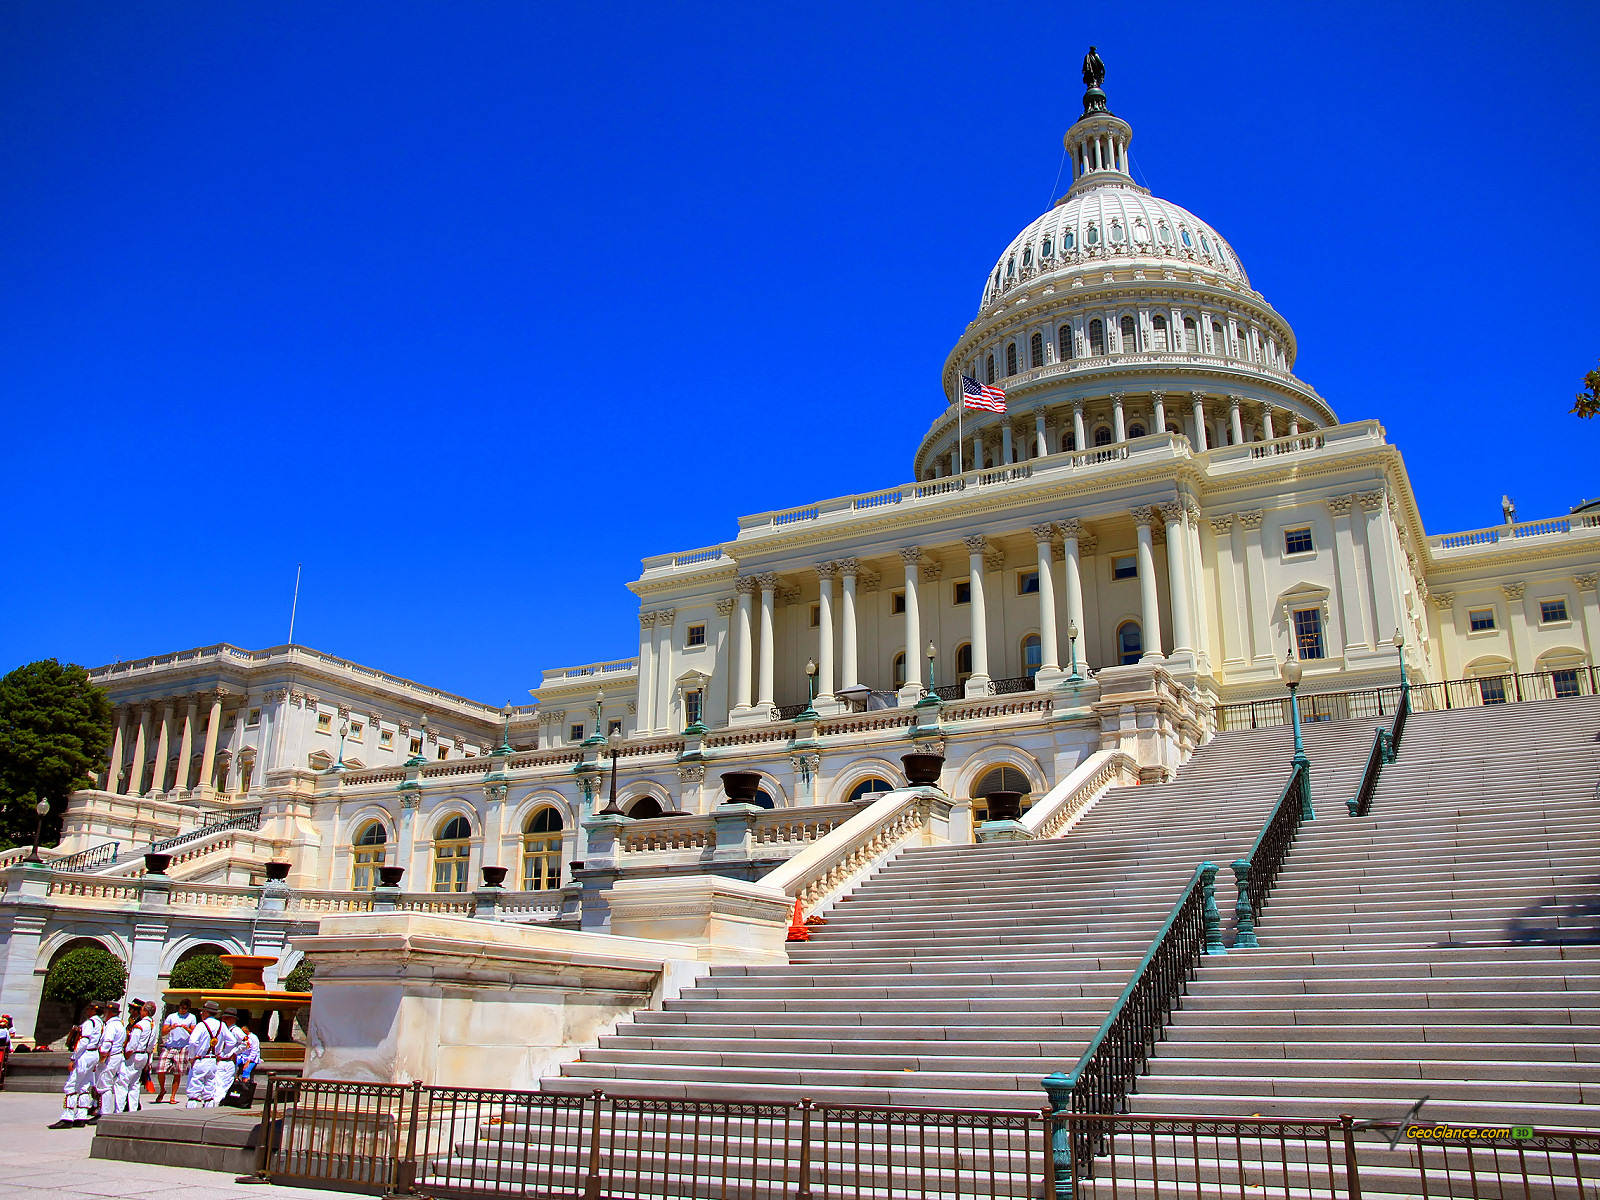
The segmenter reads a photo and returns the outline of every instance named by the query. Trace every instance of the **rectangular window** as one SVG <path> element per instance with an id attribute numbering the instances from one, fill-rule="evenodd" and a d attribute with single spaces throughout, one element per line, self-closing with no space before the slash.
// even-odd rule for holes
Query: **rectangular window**
<path id="1" fill-rule="evenodd" d="M 1476 609 L 1469 611 L 1469 632 L 1478 632 L 1491 631 L 1496 628 L 1496 621 L 1493 609 Z"/>
<path id="2" fill-rule="evenodd" d="M 380 748 L 388 749 L 392 748 L 394 740 L 394 732 L 390 730 L 381 730 L 379 734 L 379 742 Z"/>
<path id="3" fill-rule="evenodd" d="M 1112 570 L 1113 580 L 1133 579 L 1137 577 L 1137 555 L 1125 555 L 1112 557 Z"/>
<path id="4" fill-rule="evenodd" d="M 970 604 L 971 599 L 971 589 L 970 580 L 956 581 L 953 585 L 953 604 L 958 605 Z"/>
<path id="5" fill-rule="evenodd" d="M 585 736 L 584 730 L 585 726 L 581 724 L 572 724 L 569 728 L 569 742 L 581 742 Z"/>
<path id="6" fill-rule="evenodd" d="M 261 711 L 258 707 L 249 710 L 246 722 L 247 727 L 255 727 L 259 726 L 261 719 Z"/>
<path id="7" fill-rule="evenodd" d="M 891 592 L 890 600 L 891 606 L 891 614 L 896 615 L 905 613 L 905 594 L 903 589 Z"/>
<path id="8" fill-rule="evenodd" d="M 612 733 L 622 733 L 623 721 L 614 719 L 608 722 L 608 736 Z"/>
<path id="9" fill-rule="evenodd" d="M 364 724 L 360 722 L 351 722 L 349 726 L 349 740 L 355 742 L 361 742 L 364 738 Z"/>
<path id="10" fill-rule="evenodd" d="M 1311 531 L 1309 527 L 1284 530 L 1285 553 L 1289 555 L 1313 552 L 1314 546 Z"/>
<path id="11" fill-rule="evenodd" d="M 440 745 L 438 748 L 437 759 L 442 761 L 448 758 L 449 747 L 445 745 Z"/>
<path id="12" fill-rule="evenodd" d="M 423 741 L 421 737 L 411 737 L 409 743 L 409 750 L 412 755 L 417 755 L 421 754 L 423 746 Z"/>
<path id="13" fill-rule="evenodd" d="M 688 625 L 686 631 L 685 644 L 689 647 L 704 646 L 706 642 L 706 625 L 702 623 Z"/>
<path id="14" fill-rule="evenodd" d="M 332 727 L 332 715 L 325 713 L 318 713 L 316 721 L 316 731 L 320 733 L 331 733 Z"/>
<path id="15" fill-rule="evenodd" d="M 1541 624 L 1563 623 L 1569 620 L 1566 601 L 1563 597 L 1552 600 L 1542 600 L 1540 604 Z"/>
<path id="16" fill-rule="evenodd" d="M 811 628 L 820 628 L 820 616 L 821 608 L 820 603 L 810 604 L 809 613 L 809 624 Z"/>
<path id="17" fill-rule="evenodd" d="M 1297 656 L 1302 660 L 1324 659 L 1326 655 L 1323 637 L 1322 616 L 1319 608 L 1294 610 L 1293 614 L 1297 652 Z"/>
<path id="18" fill-rule="evenodd" d="M 1557 698 L 1569 698 L 1581 695 L 1578 670 L 1574 668 L 1556 670 L 1552 672 L 1552 680 L 1554 688 L 1554 693 Z"/>
<path id="19" fill-rule="evenodd" d="M 685 711 L 686 725 L 700 724 L 702 720 L 703 704 L 703 696 L 700 690 L 692 690 L 685 693 Z"/>
<path id="20" fill-rule="evenodd" d="M 1507 703 L 1506 679 L 1504 676 L 1497 676 L 1478 680 L 1481 700 L 1484 705 L 1498 705 Z"/>
<path id="21" fill-rule="evenodd" d="M 1019 572 L 1017 580 L 1017 594 L 1022 595 L 1030 595 L 1039 593 L 1039 574 L 1037 570 Z"/>

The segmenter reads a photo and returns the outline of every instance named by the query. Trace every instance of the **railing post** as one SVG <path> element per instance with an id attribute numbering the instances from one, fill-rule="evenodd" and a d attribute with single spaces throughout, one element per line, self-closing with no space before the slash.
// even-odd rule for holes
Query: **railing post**
<path id="1" fill-rule="evenodd" d="M 597 1089 L 592 1095 L 594 1110 L 591 1127 L 587 1177 L 584 1192 L 584 1200 L 601 1200 L 600 1153 L 601 1108 L 604 1098 L 603 1092 Z"/>
<path id="2" fill-rule="evenodd" d="M 389 1196 L 407 1196 L 415 1193 L 416 1163 L 416 1140 L 420 1109 L 420 1097 L 424 1084 L 420 1079 L 413 1081 L 410 1091 L 409 1116 L 403 1150 L 397 1142 L 395 1153 L 396 1157 L 391 1171 Z"/>
<path id="3" fill-rule="evenodd" d="M 1072 1155 L 1070 1126 L 1066 1118 L 1076 1081 L 1075 1077 L 1055 1072 L 1043 1079 L 1042 1084 L 1051 1104 L 1047 1112 L 1048 1154 L 1047 1175 L 1052 1186 L 1054 1200 L 1072 1200 L 1074 1189 L 1074 1167 Z"/>
<path id="4" fill-rule="evenodd" d="M 1248 859 L 1237 859 L 1230 865 L 1236 880 L 1237 896 L 1235 907 L 1236 925 L 1235 949 L 1259 948 L 1254 925 L 1254 913 L 1249 887 L 1249 878 L 1252 865 Z"/>
<path id="5" fill-rule="evenodd" d="M 1340 1122 L 1344 1141 L 1347 1188 L 1347 1200 L 1362 1200 L 1362 1195 L 1356 1146 L 1353 1130 L 1353 1118 L 1347 1114 L 1340 1114 Z"/>
<path id="6" fill-rule="evenodd" d="M 273 1125 L 275 1078 L 268 1075 L 266 1080 L 267 1084 L 262 1113 L 261 1128 L 258 1143 L 256 1170 L 253 1174 L 239 1177 L 235 1182 L 270 1183 L 270 1160 Z"/>
<path id="7" fill-rule="evenodd" d="M 1201 864 L 1200 871 L 1203 896 L 1204 930 L 1205 942 L 1204 953 L 1208 955 L 1223 955 L 1227 953 L 1222 937 L 1220 915 L 1215 899 L 1215 879 L 1218 869 L 1217 865 L 1208 861 Z"/>
<path id="8" fill-rule="evenodd" d="M 799 1162 L 796 1187 L 796 1200 L 810 1200 L 811 1194 L 810 1184 L 811 1162 L 811 1116 L 814 1103 L 809 1097 L 802 1097 L 800 1101 L 801 1121 Z"/>

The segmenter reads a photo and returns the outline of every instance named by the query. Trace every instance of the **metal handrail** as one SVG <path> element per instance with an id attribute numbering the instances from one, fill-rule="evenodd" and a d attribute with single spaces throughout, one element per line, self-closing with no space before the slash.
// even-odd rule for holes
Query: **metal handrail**
<path id="1" fill-rule="evenodd" d="M 150 852 L 161 852 L 215 833 L 230 830 L 259 830 L 263 811 L 258 806 L 219 821 L 209 822 L 187 832 L 153 843 L 150 848 Z"/>
<path id="2" fill-rule="evenodd" d="M 1254 947 L 1254 922 L 1261 914 L 1302 822 L 1311 818 L 1308 766 L 1303 761 L 1295 763 L 1277 804 L 1258 834 L 1248 854 L 1232 864 L 1239 890 L 1239 900 L 1235 912 L 1239 924 L 1237 945 Z"/>
<path id="3" fill-rule="evenodd" d="M 49 870 L 63 872 L 76 872 L 86 870 L 116 860 L 120 842 L 112 841 L 48 862 Z"/>
<path id="4" fill-rule="evenodd" d="M 1216 867 L 1211 863 L 1199 864 L 1138 966 L 1070 1072 L 1053 1074 L 1042 1081 L 1054 1112 L 1112 1114 L 1126 1111 L 1126 1097 L 1134 1091 L 1158 1040 L 1164 1039 L 1167 1019 L 1180 1002 L 1207 946 L 1207 913 L 1215 914 L 1214 901 L 1209 905 Z M 1102 1140 L 1089 1136 L 1068 1138 L 1063 1128 L 1063 1141 L 1055 1147 L 1056 1156 L 1070 1155 L 1086 1177 L 1092 1169 L 1092 1158 L 1105 1149 Z"/>
<path id="5" fill-rule="evenodd" d="M 1393 763 L 1397 757 L 1400 740 L 1409 711 L 1409 690 L 1403 690 L 1400 706 L 1390 730 L 1377 727 L 1371 751 L 1355 796 L 1346 802 L 1350 816 L 1364 816 L 1368 814 L 1382 767 Z"/>

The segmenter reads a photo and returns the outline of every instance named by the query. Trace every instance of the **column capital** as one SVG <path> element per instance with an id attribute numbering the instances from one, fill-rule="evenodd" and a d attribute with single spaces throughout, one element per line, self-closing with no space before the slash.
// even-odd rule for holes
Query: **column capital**
<path id="1" fill-rule="evenodd" d="M 1454 604 L 1454 594 L 1450 592 L 1433 592 L 1429 598 L 1435 607 L 1441 610 L 1450 610 Z"/>
<path id="2" fill-rule="evenodd" d="M 715 610 L 720 617 L 728 617 L 732 612 L 735 602 L 734 597 L 721 597 L 715 603 Z"/>
<path id="3" fill-rule="evenodd" d="M 830 582 L 839 574 L 840 564 L 834 561 L 816 562 L 815 569 L 820 581 Z"/>
<path id="4" fill-rule="evenodd" d="M 922 555 L 921 546 L 909 546 L 900 548 L 899 553 L 907 568 L 915 568 Z"/>
<path id="5" fill-rule="evenodd" d="M 1214 533 L 1221 534 L 1229 532 L 1235 520 L 1235 516 L 1229 512 L 1212 516 L 1209 520 Z"/>
<path id="6" fill-rule="evenodd" d="M 1059 531 L 1064 538 L 1076 539 L 1082 535 L 1082 519 L 1073 516 L 1057 523 Z"/>
<path id="7" fill-rule="evenodd" d="M 1127 394 L 1123 391 L 1117 390 L 1108 393 L 1108 398 L 1115 403 L 1121 404 Z"/>
<path id="8" fill-rule="evenodd" d="M 1514 581 L 1502 584 L 1502 590 L 1508 600 L 1521 600 L 1525 593 L 1525 583 L 1521 581 Z"/>
<path id="9" fill-rule="evenodd" d="M 1230 410 L 1237 412 L 1241 409 L 1243 402 L 1243 396 L 1236 394 L 1228 394 L 1227 399 L 1229 404 Z"/>
<path id="10" fill-rule="evenodd" d="M 962 539 L 965 546 L 970 554 L 982 554 L 987 548 L 987 538 L 983 535 L 969 535 Z"/>
<path id="11" fill-rule="evenodd" d="M 853 557 L 836 560 L 836 564 L 841 576 L 852 577 L 859 574 L 859 560 Z"/>
<path id="12" fill-rule="evenodd" d="M 657 610 L 653 615 L 654 619 L 656 625 L 671 627 L 675 619 L 676 613 L 674 609 Z"/>
<path id="13" fill-rule="evenodd" d="M 1053 542 L 1057 534 L 1057 526 L 1053 523 L 1044 523 L 1031 526 L 1030 531 L 1037 543 L 1042 544 Z"/>
<path id="14" fill-rule="evenodd" d="M 1349 514 L 1356 500 L 1355 494 L 1330 497 L 1327 501 L 1328 507 L 1335 516 L 1343 516 Z"/>
<path id="15" fill-rule="evenodd" d="M 1168 524 L 1182 524 L 1185 517 L 1185 508 L 1181 501 L 1169 501 L 1158 506 L 1161 512 L 1162 517 Z"/>
<path id="16" fill-rule="evenodd" d="M 657 617 L 657 613 L 641 611 L 638 615 L 639 623 L 642 629 L 648 629 L 655 625 Z"/>
<path id="17" fill-rule="evenodd" d="M 748 596 L 754 593 L 757 588 L 757 582 L 755 576 L 742 576 L 737 579 L 735 587 L 737 593 Z"/>
<path id="18" fill-rule="evenodd" d="M 1592 590 L 1597 588 L 1597 584 L 1600 584 L 1600 575 L 1593 573 L 1577 574 L 1573 578 L 1575 585 L 1580 589 L 1588 589 Z"/>
<path id="19" fill-rule="evenodd" d="M 1130 513 L 1138 526 L 1149 528 L 1154 524 L 1156 519 L 1153 506 L 1141 505 L 1133 508 Z"/>
<path id="20" fill-rule="evenodd" d="M 1359 498 L 1362 507 L 1368 511 L 1375 511 L 1382 508 L 1387 494 L 1382 488 L 1375 491 L 1360 493 Z"/>
<path id="21" fill-rule="evenodd" d="M 1240 511 L 1234 515 L 1243 529 L 1250 530 L 1260 530 L 1264 515 L 1263 510 Z"/>
<path id="22" fill-rule="evenodd" d="M 778 588 L 779 578 L 775 572 L 765 572 L 756 577 L 760 588 L 762 592 L 774 591 Z"/>
<path id="23" fill-rule="evenodd" d="M 1071 401 L 1073 410 L 1075 415 L 1080 415 L 1084 412 L 1085 401 L 1081 396 Z"/>
<path id="24" fill-rule="evenodd" d="M 941 560 L 925 556 L 921 561 L 919 567 L 920 578 L 932 582 L 940 580 L 942 576 L 942 570 L 943 564 Z"/>
<path id="25" fill-rule="evenodd" d="M 1166 397 L 1168 393 L 1163 389 L 1152 389 L 1149 393 L 1153 400 L 1159 403 L 1164 403 Z"/>
<path id="26" fill-rule="evenodd" d="M 1202 405 L 1206 398 L 1206 393 L 1199 390 L 1190 392 L 1190 396 L 1193 403 L 1197 405 Z"/>

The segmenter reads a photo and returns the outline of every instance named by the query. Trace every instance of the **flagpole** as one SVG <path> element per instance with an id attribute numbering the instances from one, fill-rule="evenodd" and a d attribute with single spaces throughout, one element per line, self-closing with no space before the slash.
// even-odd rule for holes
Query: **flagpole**
<path id="1" fill-rule="evenodd" d="M 964 470 L 964 450 L 963 417 L 965 405 L 965 396 L 961 378 L 961 373 L 958 368 L 956 402 L 958 417 L 957 466 L 956 474 L 961 475 Z"/>

